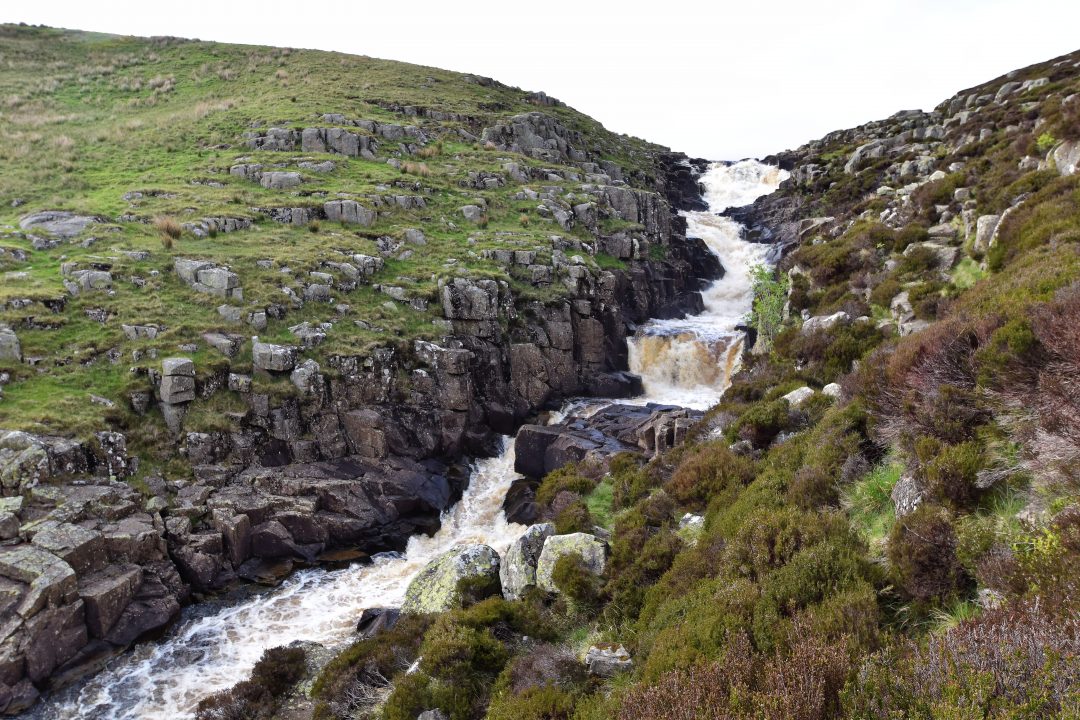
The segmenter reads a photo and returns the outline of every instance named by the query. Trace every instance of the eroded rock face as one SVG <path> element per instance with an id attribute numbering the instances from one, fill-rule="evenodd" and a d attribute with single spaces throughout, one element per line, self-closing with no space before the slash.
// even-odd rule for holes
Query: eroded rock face
<path id="1" fill-rule="evenodd" d="M 549 592 L 559 593 L 553 578 L 556 563 L 564 556 L 579 555 L 588 572 L 597 576 L 603 575 L 606 567 L 607 546 L 604 542 L 592 535 L 585 533 L 574 533 L 565 535 L 554 535 L 546 539 L 537 563 L 536 576 L 536 583 L 538 587 Z"/>
<path id="2" fill-rule="evenodd" d="M 610 458 L 621 452 L 641 453 L 647 457 L 663 452 L 681 442 L 702 413 L 684 408 L 649 403 L 643 406 L 614 404 L 604 407 L 585 418 L 569 417 L 559 423 L 551 425 L 526 425 L 519 430 L 515 439 L 515 471 L 532 478 L 539 478 L 570 463 L 577 463 L 603 472 Z"/>
<path id="3" fill-rule="evenodd" d="M 501 585 L 504 597 L 509 600 L 518 600 L 528 588 L 536 585 L 536 569 L 545 540 L 555 534 L 555 527 L 549 523 L 530 526 L 523 535 L 513 542 L 503 558 L 499 568 Z"/>
<path id="4" fill-rule="evenodd" d="M 424 613 L 443 612 L 454 608 L 459 604 L 458 583 L 464 579 L 479 579 L 498 584 L 500 561 L 499 554 L 487 545 L 466 545 L 455 547 L 430 562 L 412 581 L 408 587 L 402 607 L 402 613 Z"/>

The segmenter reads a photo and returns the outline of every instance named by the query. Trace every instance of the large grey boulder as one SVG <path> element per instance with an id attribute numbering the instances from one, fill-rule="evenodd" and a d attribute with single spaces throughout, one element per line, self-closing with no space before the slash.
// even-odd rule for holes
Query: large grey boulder
<path id="1" fill-rule="evenodd" d="M 915 511 L 924 499 L 924 492 L 919 482 L 913 475 L 905 473 L 899 478 L 890 495 L 894 505 L 896 518 L 901 518 Z"/>
<path id="2" fill-rule="evenodd" d="M 301 185 L 302 180 L 300 174 L 296 172 L 285 172 L 275 171 L 275 172 L 263 172 L 260 177 L 260 183 L 264 188 L 278 190 L 287 189 Z"/>
<path id="3" fill-rule="evenodd" d="M 799 407 L 809 400 L 814 396 L 814 390 L 807 386 L 803 386 L 784 395 L 783 399 L 787 401 L 791 407 Z"/>
<path id="4" fill-rule="evenodd" d="M 996 235 L 1002 216 L 997 214 L 979 216 L 976 222 L 976 231 L 973 249 L 978 252 L 985 253 L 991 246 Z"/>
<path id="5" fill-rule="evenodd" d="M 599 576 L 604 573 L 606 566 L 606 544 L 595 536 L 585 533 L 574 533 L 565 535 L 554 535 L 546 539 L 537 564 L 536 575 L 536 585 L 542 589 L 551 592 L 559 592 L 553 578 L 556 563 L 564 556 L 579 555 L 585 567 L 591 574 Z"/>
<path id="6" fill-rule="evenodd" d="M 193 363 L 190 359 L 181 357 L 165 358 L 162 363 L 162 376 L 159 388 L 159 397 L 163 403 L 170 404 L 186 403 L 195 399 L 195 368 Z"/>
<path id="7" fill-rule="evenodd" d="M 116 564 L 80 579 L 78 585 L 78 594 L 84 603 L 86 623 L 90 634 L 98 638 L 104 638 L 114 626 L 129 603 L 133 600 L 142 580 L 142 570 L 138 565 Z"/>
<path id="8" fill-rule="evenodd" d="M 531 526 L 518 538 L 513 542 L 505 554 L 500 565 L 500 579 L 504 597 L 509 600 L 518 600 L 527 589 L 536 585 L 536 570 L 540 555 L 546 540 L 555 534 L 555 528 L 550 522 Z"/>
<path id="9" fill-rule="evenodd" d="M 486 545 L 476 544 L 456 546 L 428 563 L 409 584 L 402 607 L 402 612 L 408 614 L 432 613 L 448 611 L 459 605 L 458 583 L 465 578 L 486 578 L 494 583 L 498 583 L 500 562 L 498 552 Z"/>
<path id="10" fill-rule="evenodd" d="M 368 208 L 353 200 L 335 200 L 324 203 L 323 208 L 326 217 L 329 221 L 360 225 L 365 227 L 370 226 L 375 222 L 377 215 L 375 211 Z"/>
<path id="11" fill-rule="evenodd" d="M 205 261 L 183 258 L 174 258 L 174 269 L 180 279 L 196 291 L 230 299 L 243 300 L 243 295 L 238 276 L 226 268 L 216 266 L 212 263 Z"/>
<path id="12" fill-rule="evenodd" d="M 297 358 L 296 348 L 292 347 L 258 342 L 258 337 L 253 337 L 252 361 L 254 369 L 272 372 L 289 372 L 295 367 Z"/>
<path id="13" fill-rule="evenodd" d="M 830 329 L 836 325 L 850 323 L 850 316 L 845 311 L 839 311 L 831 315 L 811 317 L 804 321 L 801 330 L 802 334 L 809 334 Z"/>
<path id="14" fill-rule="evenodd" d="M 452 320 L 487 321 L 497 319 L 499 304 L 499 284 L 493 280 L 470 280 L 462 278 L 455 278 L 442 286 L 442 301 L 445 318 Z"/>
<path id="15" fill-rule="evenodd" d="M 1080 168 L 1080 141 L 1074 140 L 1062 142 L 1051 154 L 1052 159 L 1056 168 L 1060 174 L 1065 176 L 1075 174 Z"/>
<path id="16" fill-rule="evenodd" d="M 460 208 L 460 210 L 465 219 L 471 222 L 478 223 L 483 219 L 485 212 L 480 206 L 470 204 Z"/>
<path id="17" fill-rule="evenodd" d="M 0 361 L 12 361 L 16 363 L 21 362 L 21 347 L 20 342 L 15 332 L 8 325 L 0 325 Z"/>

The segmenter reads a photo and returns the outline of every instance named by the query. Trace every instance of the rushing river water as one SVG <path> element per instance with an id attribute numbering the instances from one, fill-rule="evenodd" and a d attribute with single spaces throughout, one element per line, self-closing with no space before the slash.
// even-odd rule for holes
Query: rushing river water
<path id="1" fill-rule="evenodd" d="M 303 639 L 335 647 L 349 641 L 362 609 L 400 604 L 410 579 L 430 560 L 458 543 L 484 543 L 503 553 L 525 527 L 507 523 L 500 505 L 514 479 L 513 443 L 507 438 L 501 455 L 476 462 L 462 499 L 444 514 L 441 528 L 433 537 L 412 537 L 404 554 L 389 553 L 376 556 L 371 563 L 340 570 L 308 569 L 294 574 L 280 586 L 229 606 L 195 606 L 188 609 L 164 639 L 140 644 L 87 681 L 51 697 L 33 715 L 51 720 L 82 718 L 97 720 L 176 720 L 190 717 L 199 699 L 244 680 L 265 649 Z M 689 319 L 649 322 L 630 342 L 631 369 L 643 377 L 646 394 L 636 401 L 668 403 L 703 409 L 714 403 L 728 386 L 739 361 L 743 336 L 734 329 L 751 307 L 749 268 L 765 261 L 765 247 L 742 241 L 738 223 L 714 215 L 726 208 L 745 205 L 776 188 L 785 173 L 752 160 L 729 165 L 715 164 L 701 177 L 711 211 L 686 213 L 689 235 L 701 237 L 724 264 L 726 275 L 703 292 L 705 312 Z M 583 405 L 568 403 L 566 413 Z"/>

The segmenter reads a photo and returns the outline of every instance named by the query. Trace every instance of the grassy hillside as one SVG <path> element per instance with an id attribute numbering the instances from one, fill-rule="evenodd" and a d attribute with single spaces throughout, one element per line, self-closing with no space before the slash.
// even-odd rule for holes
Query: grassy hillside
<path id="1" fill-rule="evenodd" d="M 758 327 L 766 331 L 725 398 L 702 422 L 693 441 L 643 466 L 630 456 L 614 460 L 610 474 L 595 478 L 571 466 L 549 475 L 536 495 L 559 533 L 611 531 L 609 567 L 600 579 L 569 559 L 556 568 L 559 594 L 537 593 L 519 602 L 489 599 L 436 618 L 412 617 L 384 636 L 358 643 L 325 670 L 316 689 L 320 717 L 414 718 L 423 709 L 440 708 L 453 718 L 666 718 L 1080 718 L 1080 503 L 1080 174 L 1069 173 L 1068 159 L 1080 138 L 1080 53 L 1010 74 L 955 97 L 930 114 L 905 114 L 833 135 L 776 158 L 794 171 L 792 180 L 746 215 L 790 244 L 774 276 L 759 279 Z M 588 676 L 579 660 L 587 647 L 602 641 L 624 644 L 634 668 L 612 678 Z M 679 521 L 688 512 L 704 517 L 699 534 Z M 788 297 L 783 312 L 767 300 L 777 292 Z M 801 400 L 787 394 L 804 386 L 813 392 Z M 418 672 L 401 671 L 419 657 Z"/>
<path id="2" fill-rule="evenodd" d="M 389 337 L 402 344 L 443 333 L 437 283 L 447 277 L 497 278 L 510 282 L 519 298 L 544 300 L 561 295 L 559 286 L 532 282 L 525 268 L 507 268 L 484 253 L 492 249 L 538 251 L 538 262 L 551 261 L 551 233 L 589 241 L 594 235 L 583 225 L 571 230 L 538 213 L 535 194 L 525 198 L 502 166 L 512 159 L 540 187 L 583 177 L 582 165 L 532 159 L 495 149 L 478 138 L 482 129 L 514 115 L 540 109 L 580 136 L 579 145 L 599 174 L 614 173 L 633 185 L 652 188 L 656 181 L 655 146 L 607 132 L 596 122 L 541 95 L 446 71 L 335 53 L 230 45 L 165 38 L 151 40 L 41 28 L 2 25 L 0 32 L 0 162 L 4 167 L 0 191 L 0 322 L 16 330 L 26 363 L 0 360 L 9 377 L 0 404 L 0 427 L 46 433 L 83 435 L 108 425 L 137 424 L 127 407 L 127 391 L 140 386 L 139 373 L 186 345 L 201 374 L 223 358 L 199 339 L 205 331 L 257 335 L 266 341 L 296 342 L 288 328 L 301 323 L 334 323 L 316 357 L 346 350 L 360 355 Z M 350 125 L 345 129 L 378 147 L 369 155 L 345 158 L 340 153 L 250 149 L 248 139 L 274 129 L 333 127 L 356 120 L 380 122 L 372 129 Z M 222 298 L 193 291 L 177 278 L 172 262 L 179 257 L 210 261 L 237 274 L 244 296 L 240 323 L 219 314 Z M 379 209 L 376 221 L 359 227 L 324 219 L 283 225 L 259 211 L 268 208 L 317 208 L 340 197 Z M 385 266 L 358 283 L 338 282 L 329 301 L 299 306 L 312 272 L 326 272 L 348 282 L 326 263 L 344 261 L 355 253 L 385 259 Z M 64 210 L 98 219 L 72 238 L 33 247 L 40 230 L 19 228 L 22 217 L 43 210 Z M 287 189 L 267 189 L 254 179 L 229 173 L 235 165 L 262 164 L 265 172 L 299 172 L 301 184 Z M 95 268 L 112 273 L 109 286 L 73 294 L 63 285 L 73 270 Z M 190 429 L 208 429 L 229 407 L 205 406 L 188 419 Z M 273 308 L 266 327 L 244 325 L 251 308 Z M 154 327 L 155 337 L 128 338 L 124 324 Z M 253 226 L 234 233 L 215 228 L 228 220 Z M 624 267 L 623 261 L 601 254 L 587 262 Z M 469 222 L 458 208 L 479 205 L 480 216 Z M 601 218 L 602 230 L 634 225 Z M 402 246 L 389 254 L 379 240 Z M 405 230 L 421 230 L 423 240 L 415 241 Z M 241 370 L 249 359 L 242 355 L 232 363 Z"/>

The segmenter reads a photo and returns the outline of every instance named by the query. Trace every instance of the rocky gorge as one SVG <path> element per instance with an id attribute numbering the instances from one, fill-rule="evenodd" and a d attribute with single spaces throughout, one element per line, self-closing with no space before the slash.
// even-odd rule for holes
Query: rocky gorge
<path id="1" fill-rule="evenodd" d="M 290 328 L 295 344 L 267 342 L 234 330 L 208 330 L 183 353 L 161 358 L 136 350 L 138 386 L 125 399 L 98 397 L 104 409 L 126 402 L 137 416 L 160 414 L 176 456 L 190 476 L 145 471 L 122 431 L 99 431 L 88 441 L 15 430 L 0 433 L 4 517 L 0 569 L 5 585 L 1 703 L 10 715 L 28 708 L 42 689 L 59 686 L 93 670 L 143 636 L 168 626 L 183 605 L 236 584 L 279 577 L 295 564 L 314 565 L 340 548 L 368 553 L 403 548 L 411 535 L 436 531 L 440 515 L 463 490 L 463 457 L 493 453 L 499 439 L 539 411 L 576 396 L 624 397 L 640 393 L 640 380 L 628 373 L 625 337 L 650 317 L 678 317 L 701 309 L 700 289 L 724 270 L 700 240 L 686 237 L 685 221 L 676 211 L 702 206 L 690 164 L 676 153 L 655 153 L 654 187 L 638 190 L 621 180 L 630 173 L 611 161 L 596 162 L 584 136 L 536 110 L 476 132 L 490 147 L 577 169 L 584 177 L 582 202 L 567 204 L 554 186 L 535 193 L 528 184 L 579 181 L 573 171 L 534 168 L 523 162 L 503 162 L 504 173 L 468 177 L 482 188 L 521 184 L 523 198 L 538 198 L 550 208 L 556 231 L 577 228 L 588 240 L 551 234 L 545 250 L 483 250 L 485 259 L 556 293 L 557 301 L 521 298 L 511 281 L 450 276 L 439 280 L 434 300 L 443 328 L 439 337 L 384 345 L 363 354 L 314 353 L 333 325 L 303 322 Z M 406 157 L 449 131 L 432 119 L 426 129 L 323 113 L 320 120 L 338 127 L 249 132 L 243 142 L 254 151 L 330 153 L 337 167 L 353 158 L 373 161 L 381 143 L 397 142 Z M 290 311 L 281 305 L 255 306 L 244 302 L 243 276 L 217 262 L 177 256 L 170 269 L 182 284 L 221 303 L 220 318 L 258 331 Z M 293 310 L 367 282 L 383 268 L 385 254 L 329 263 L 292 296 Z M 303 226 L 321 220 L 361 227 L 373 225 L 385 198 L 371 195 L 363 205 L 350 198 L 304 208 L 253 208 L 274 222 Z M 111 218 L 49 211 L 21 215 L 20 227 L 38 251 L 64 243 L 101 224 L 142 221 L 138 216 Z M 66 263 L 62 272 L 69 297 L 116 294 L 114 262 Z M 276 192 L 295 187 L 301 176 L 250 163 L 231 166 L 229 175 Z M 254 231 L 252 219 L 221 215 L 185 224 L 181 230 L 205 239 Z M 184 417 L 224 394 L 236 398 L 220 430 L 192 431 Z M 166 331 L 161 322 L 123 324 L 126 339 L 137 344 Z M 5 362 L 24 360 L 17 333 L 5 325 Z M 400 209 L 424 209 L 423 194 L 389 198 Z M 201 345 L 215 350 L 219 359 L 204 364 L 191 358 Z M 605 270 L 583 259 L 600 253 L 619 265 Z M 403 244 L 424 245 L 423 231 L 407 230 Z M 409 301 L 404 289 L 381 286 L 384 296 Z M 287 389 L 261 393 L 252 377 Z M 610 218 L 628 228 L 607 232 L 600 226 Z"/>
<path id="2" fill-rule="evenodd" d="M 0 712 L 37 718 L 556 719 L 943 717 L 977 688 L 984 717 L 1058 717 L 1075 707 L 1080 635 L 1075 619 L 1077 415 L 1075 387 L 1080 56 L 1056 58 L 959 93 L 929 112 L 905 111 L 757 161 L 710 163 L 612 132 L 553 98 L 480 77 L 338 54 L 0 26 L 11 60 L 0 72 L 14 111 L 0 120 L 13 139 L 54 153 L 37 168 L 16 147 L 0 149 L 11 167 L 0 236 L 0 598 Z M 88 107 L 131 113 L 122 132 Z M 363 78 L 362 90 L 344 89 L 340 76 Z"/>

